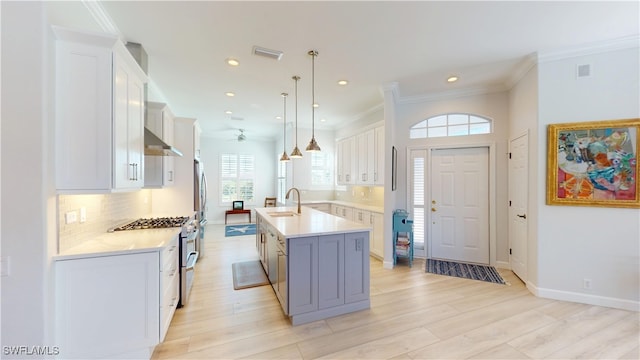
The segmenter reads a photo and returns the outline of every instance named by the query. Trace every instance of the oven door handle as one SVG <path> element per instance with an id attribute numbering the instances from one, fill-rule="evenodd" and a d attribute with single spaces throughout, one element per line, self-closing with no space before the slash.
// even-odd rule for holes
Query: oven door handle
<path id="1" fill-rule="evenodd" d="M 195 251 L 192 252 L 191 251 L 187 257 L 187 265 L 185 269 L 187 271 L 193 271 L 199 255 L 199 252 Z"/>

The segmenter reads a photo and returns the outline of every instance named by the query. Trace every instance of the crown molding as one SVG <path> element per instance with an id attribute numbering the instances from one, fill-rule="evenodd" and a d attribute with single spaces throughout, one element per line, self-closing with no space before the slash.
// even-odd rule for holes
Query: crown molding
<path id="1" fill-rule="evenodd" d="M 560 60 L 580 56 L 590 55 L 621 50 L 636 48 L 640 47 L 640 34 L 636 34 L 610 40 L 591 43 L 572 47 L 568 47 L 560 50 L 546 51 L 539 51 L 537 58 L 538 63 Z"/>
<path id="2" fill-rule="evenodd" d="M 103 29 L 102 30 L 110 34 L 116 35 L 120 40 L 124 40 L 122 34 L 114 22 L 106 11 L 98 1 L 94 0 L 82 0 L 83 5 L 85 6 L 99 26 Z"/>
<path id="3" fill-rule="evenodd" d="M 504 84 L 507 90 L 511 89 L 533 68 L 537 65 L 537 54 L 533 53 L 528 55 L 519 63 L 517 65 L 514 71 L 511 72 L 508 77 L 505 81 Z"/>
<path id="4" fill-rule="evenodd" d="M 499 85 L 477 87 L 473 88 L 468 88 L 449 91 L 431 94 L 420 95 L 416 96 L 402 98 L 397 101 L 398 104 L 411 104 L 427 102 L 450 99 L 469 96 L 488 94 L 502 92 L 508 90 L 504 84 L 497 84 Z"/>

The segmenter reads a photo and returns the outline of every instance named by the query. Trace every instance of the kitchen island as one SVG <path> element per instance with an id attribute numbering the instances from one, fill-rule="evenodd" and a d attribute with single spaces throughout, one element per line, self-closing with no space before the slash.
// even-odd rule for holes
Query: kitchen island
<path id="1" fill-rule="evenodd" d="M 289 316 L 293 325 L 297 325 L 370 308 L 369 285 L 369 245 L 370 227 L 309 208 L 304 208 L 299 215 L 296 208 L 287 207 L 256 208 L 257 221 L 256 244 L 263 267 L 285 314 Z"/>

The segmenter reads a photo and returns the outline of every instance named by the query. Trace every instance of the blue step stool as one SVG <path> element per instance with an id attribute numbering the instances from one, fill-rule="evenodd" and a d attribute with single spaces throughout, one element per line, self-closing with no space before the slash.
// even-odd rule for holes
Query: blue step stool
<path id="1" fill-rule="evenodd" d="M 396 265 L 399 257 L 404 257 L 408 258 L 410 267 L 412 267 L 412 262 L 414 253 L 413 240 L 413 220 L 408 219 L 408 212 L 402 209 L 398 209 L 393 212 L 393 256 L 394 266 Z"/>

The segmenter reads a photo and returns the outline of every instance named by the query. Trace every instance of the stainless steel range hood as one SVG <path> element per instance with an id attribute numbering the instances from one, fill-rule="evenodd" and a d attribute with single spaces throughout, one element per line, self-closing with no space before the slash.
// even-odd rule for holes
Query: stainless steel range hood
<path id="1" fill-rule="evenodd" d="M 144 138 L 144 155 L 157 156 L 183 156 L 183 154 L 177 149 L 172 146 L 167 144 L 150 130 L 145 127 Z M 135 60 L 140 66 L 144 73 L 148 75 L 148 71 L 147 54 L 141 44 L 137 43 L 127 42 L 125 45 Z M 145 82 L 144 89 L 144 102 L 147 103 L 147 85 Z"/>
<path id="2" fill-rule="evenodd" d="M 152 132 L 145 127 L 144 140 L 144 154 L 154 156 L 183 156 L 183 154 L 177 149 L 172 146 L 167 144 Z"/>

